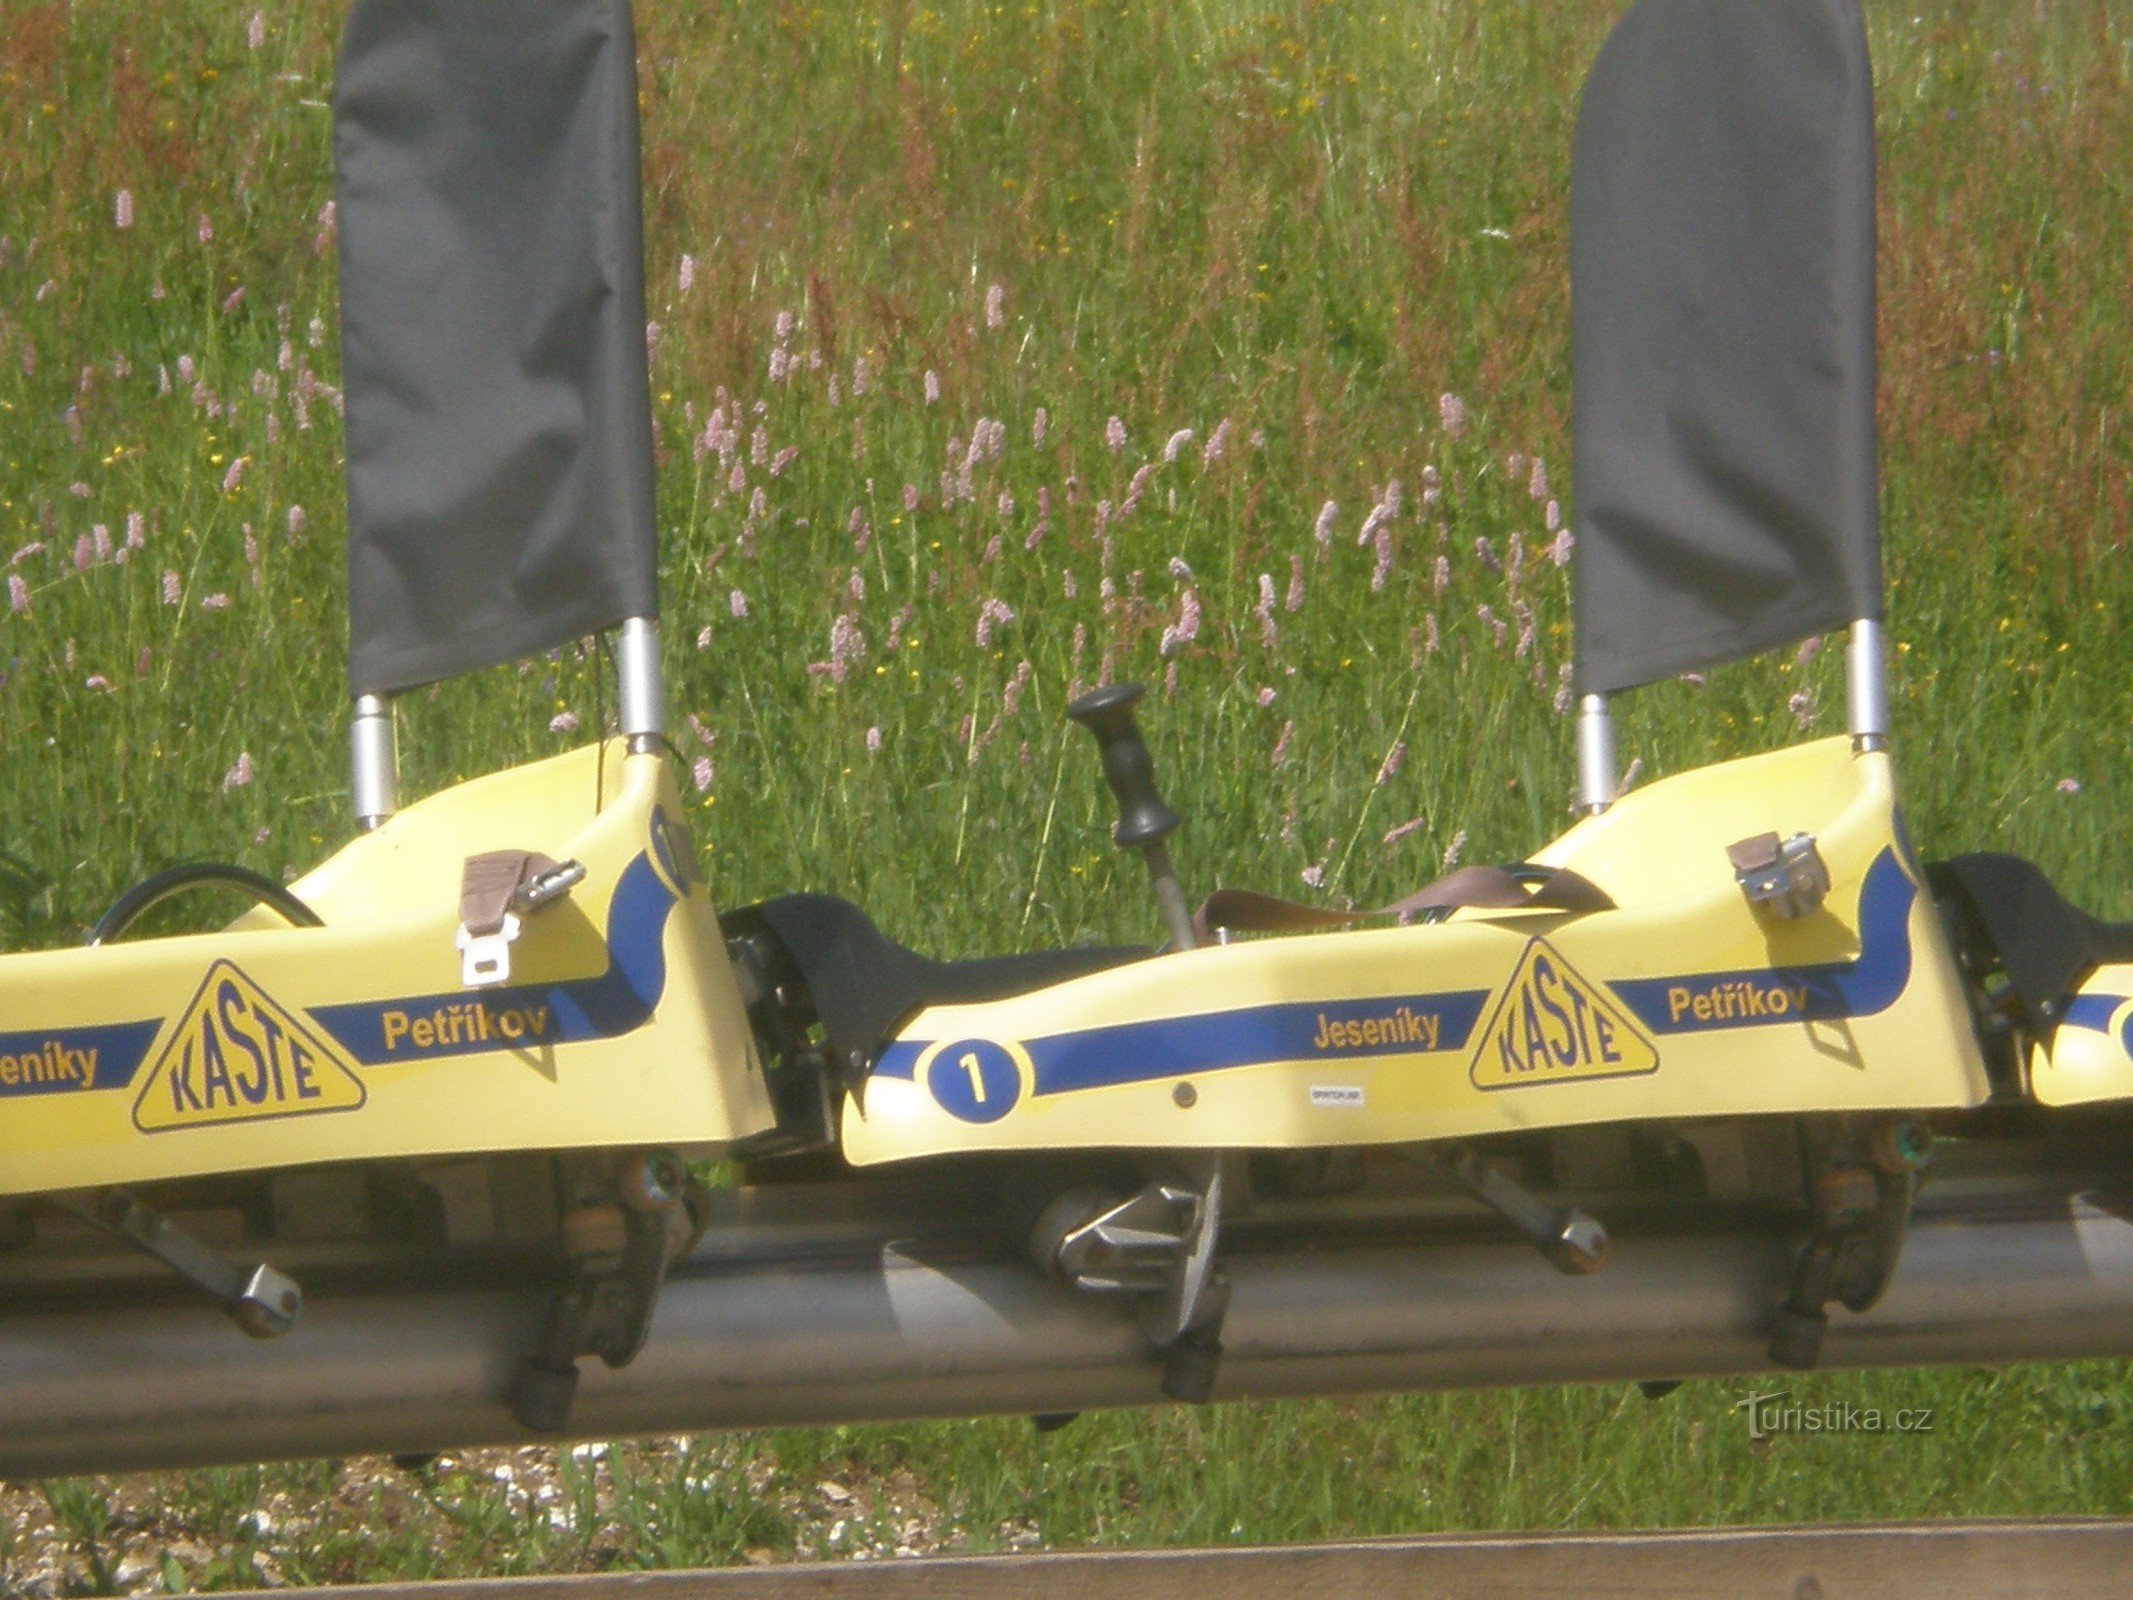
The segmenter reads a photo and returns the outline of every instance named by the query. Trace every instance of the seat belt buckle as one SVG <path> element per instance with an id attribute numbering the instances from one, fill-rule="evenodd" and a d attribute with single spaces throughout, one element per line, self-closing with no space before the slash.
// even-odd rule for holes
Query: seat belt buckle
<path id="1" fill-rule="evenodd" d="M 511 975 L 511 947 L 521 932 L 521 920 L 515 913 L 505 912 L 499 926 L 488 932 L 476 933 L 463 924 L 458 929 L 455 942 L 462 958 L 462 984 L 469 988 L 490 987 L 508 982 Z"/>

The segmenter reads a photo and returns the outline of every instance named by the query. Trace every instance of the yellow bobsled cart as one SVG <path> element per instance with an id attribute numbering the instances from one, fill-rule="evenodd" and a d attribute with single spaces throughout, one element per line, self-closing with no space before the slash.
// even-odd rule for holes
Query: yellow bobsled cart
<path id="1" fill-rule="evenodd" d="M 511 1393 L 528 1427 L 563 1428 L 583 1355 L 624 1363 L 646 1338 L 662 1276 L 702 1226 L 699 1155 L 793 1182 L 848 1165 L 979 1163 L 1022 1214 L 1037 1259 L 1086 1292 L 1131 1297 L 1172 1395 L 1205 1398 L 1220 1360 L 1223 1220 L 1273 1194 L 1308 1202 L 1418 1163 L 1493 1207 L 1568 1272 L 1601 1269 L 1608 1238 L 1579 1197 L 1663 1167 L 1712 1203 L 1779 1199 L 1807 1220 L 1796 1269 L 1770 1324 L 1776 1360 L 1812 1364 L 1830 1304 L 1866 1309 L 1894 1272 L 1912 1195 L 1934 1130 L 1983 1128 L 1998 1108 L 2133 1099 L 2133 937 L 2073 910 L 2025 863 L 1993 855 L 1922 864 L 1905 835 L 1888 740 L 1875 475 L 1871 82 L 1856 0 L 1638 0 L 1587 80 L 1573 160 L 1572 245 L 1579 820 L 1523 862 L 1457 873 L 1378 913 L 1347 914 L 1231 889 L 1190 907 L 1167 852 L 1174 829 L 1121 683 L 1076 702 L 1121 809 L 1116 841 L 1145 855 L 1163 919 L 1160 949 L 1073 949 L 946 964 L 903 949 L 845 901 L 794 894 L 716 916 L 699 881 L 662 735 L 631 29 L 625 0 L 474 0 L 427 12 L 356 0 L 334 97 L 347 413 L 355 840 L 289 887 L 214 865 L 160 874 L 113 906 L 86 948 L 0 957 L 0 1246 L 62 1254 L 92 1229 L 151 1255 L 264 1337 L 297 1323 L 302 1291 L 273 1261 L 282 1248 L 514 1259 L 553 1289 Z M 619 737 L 399 805 L 392 695 L 609 628 L 618 631 Z M 1609 695 L 1836 627 L 1849 629 L 1850 733 L 1617 791 Z M 125 939 L 151 904 L 205 883 L 251 893 L 257 908 L 213 935 Z"/>

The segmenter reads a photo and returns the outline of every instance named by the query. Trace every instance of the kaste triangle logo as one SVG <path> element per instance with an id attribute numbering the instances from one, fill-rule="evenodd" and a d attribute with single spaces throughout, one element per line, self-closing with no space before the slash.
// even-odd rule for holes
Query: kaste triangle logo
<path id="1" fill-rule="evenodd" d="M 136 1127 L 149 1133 L 280 1117 L 357 1109 L 366 1101 L 366 1089 L 346 1055 L 306 1019 L 279 1004 L 230 961 L 215 961 L 151 1068 L 132 1111 Z"/>
<path id="2" fill-rule="evenodd" d="M 1629 1016 L 1600 987 L 1585 980 L 1544 939 L 1531 939 L 1484 1029 L 1470 1064 L 1470 1078 L 1477 1088 L 1488 1090 L 1649 1073 L 1659 1066 L 1658 1049 Z"/>

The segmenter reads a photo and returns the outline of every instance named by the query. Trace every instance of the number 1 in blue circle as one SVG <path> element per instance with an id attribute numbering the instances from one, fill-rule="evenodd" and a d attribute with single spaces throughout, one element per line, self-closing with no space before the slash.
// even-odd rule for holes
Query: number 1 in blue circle
<path id="1" fill-rule="evenodd" d="M 937 1103 L 950 1114 L 969 1123 L 991 1123 L 1005 1116 L 1019 1100 L 1022 1090 L 1022 1074 L 1013 1056 L 996 1043 L 979 1039 L 947 1043 L 936 1053 L 927 1072 L 930 1090 Z"/>

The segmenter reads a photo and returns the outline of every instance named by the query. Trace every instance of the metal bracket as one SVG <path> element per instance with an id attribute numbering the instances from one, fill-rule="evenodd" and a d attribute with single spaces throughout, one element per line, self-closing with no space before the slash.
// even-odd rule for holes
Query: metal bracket
<path id="1" fill-rule="evenodd" d="M 265 1263 L 242 1264 L 232 1261 L 125 1191 L 113 1188 L 53 1196 L 56 1203 L 83 1220 L 139 1248 L 215 1300 L 243 1332 L 257 1339 L 276 1337 L 290 1330 L 302 1308 L 302 1293 L 295 1281 Z"/>
<path id="2" fill-rule="evenodd" d="M 1612 1246 L 1604 1225 L 1580 1208 L 1553 1206 L 1498 1167 L 1471 1150 L 1456 1150 L 1450 1158 L 1451 1171 L 1470 1193 L 1504 1217 L 1559 1270 L 1572 1276 L 1598 1271 L 1608 1260 Z"/>
<path id="3" fill-rule="evenodd" d="M 1782 841 L 1774 831 L 1739 841 L 1726 849 L 1737 881 L 1751 905 L 1767 907 L 1775 916 L 1790 920 L 1802 918 L 1819 908 L 1829 893 L 1832 882 L 1813 835 L 1800 832 Z"/>
<path id="4" fill-rule="evenodd" d="M 564 1214 L 565 1269 L 533 1352 L 523 1361 L 509 1395 L 515 1418 L 536 1433 L 557 1434 L 567 1430 L 578 1382 L 578 1358 L 594 1354 L 612 1369 L 628 1365 L 644 1344 L 666 1272 L 694 1246 L 708 1216 L 708 1193 L 672 1152 L 654 1149 L 623 1158 L 610 1179 L 596 1180 L 597 1197 Z"/>
<path id="5" fill-rule="evenodd" d="M 1808 1370 L 1817 1364 L 1828 1323 L 1827 1306 L 1834 1302 L 1855 1313 L 1867 1311 L 1883 1293 L 1900 1255 L 1922 1167 L 1930 1150 L 1931 1134 L 1925 1123 L 1901 1117 L 1880 1119 L 1863 1127 L 1839 1121 L 1807 1129 L 1808 1198 L 1814 1229 L 1796 1262 L 1786 1297 L 1777 1309 L 1768 1349 L 1773 1360 L 1790 1370 Z"/>

